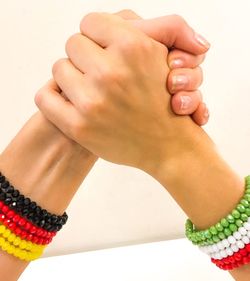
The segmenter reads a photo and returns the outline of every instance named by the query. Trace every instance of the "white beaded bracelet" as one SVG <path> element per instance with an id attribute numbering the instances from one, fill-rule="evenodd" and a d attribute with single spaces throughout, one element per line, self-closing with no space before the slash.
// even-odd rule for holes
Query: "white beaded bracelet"
<path id="1" fill-rule="evenodd" d="M 247 220 L 249 221 L 244 223 L 242 227 L 241 227 L 229 237 L 219 242 L 212 245 L 200 247 L 199 248 L 201 251 L 207 254 L 212 258 L 216 259 L 220 259 L 228 257 L 233 255 L 233 253 L 237 252 L 245 247 L 245 245 L 250 243 L 250 218 Z"/>

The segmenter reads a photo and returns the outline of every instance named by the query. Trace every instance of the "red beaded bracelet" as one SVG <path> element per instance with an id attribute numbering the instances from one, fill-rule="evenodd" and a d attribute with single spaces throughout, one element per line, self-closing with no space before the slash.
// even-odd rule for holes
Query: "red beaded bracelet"
<path id="1" fill-rule="evenodd" d="M 236 268 L 242 265 L 248 264 L 250 261 L 250 244 L 247 244 L 244 248 L 235 253 L 231 256 L 221 259 L 222 260 L 212 258 L 211 261 L 218 267 L 224 270 L 231 270 Z"/>
<path id="2" fill-rule="evenodd" d="M 0 202 L 0 222 L 10 229 L 12 231 L 23 239 L 27 239 L 28 241 L 32 241 L 33 243 L 45 245 L 51 243 L 52 239 L 56 234 L 56 232 L 50 232 L 38 227 L 34 225 L 26 219 L 22 217 L 17 214 L 1 201 Z"/>

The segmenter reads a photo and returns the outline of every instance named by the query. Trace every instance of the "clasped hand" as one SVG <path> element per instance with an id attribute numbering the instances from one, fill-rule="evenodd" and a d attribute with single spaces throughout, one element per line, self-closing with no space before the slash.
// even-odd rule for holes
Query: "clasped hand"
<path id="1" fill-rule="evenodd" d="M 202 81 L 202 74 L 199 65 L 204 60 L 204 54 L 208 49 L 208 43 L 188 26 L 184 20 L 177 16 L 171 16 L 150 20 L 140 20 L 132 11 L 125 11 L 114 15 L 103 13 L 92 13 L 84 17 L 80 25 L 81 32 L 70 37 L 66 44 L 66 51 L 68 58 L 57 61 L 53 67 L 53 79 L 36 94 L 35 101 L 41 112 L 67 136 L 96 155 L 111 162 L 133 166 L 151 173 L 153 168 L 158 166 L 161 162 L 192 149 L 199 130 L 193 121 L 200 125 L 207 122 L 208 114 L 200 93 L 197 89 Z M 178 116 L 174 113 L 181 115 L 192 115 L 193 120 L 188 116 Z"/>

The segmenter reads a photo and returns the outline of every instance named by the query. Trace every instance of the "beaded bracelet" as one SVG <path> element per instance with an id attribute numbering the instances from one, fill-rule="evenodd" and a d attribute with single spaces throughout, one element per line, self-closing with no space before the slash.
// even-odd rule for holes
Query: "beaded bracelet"
<path id="1" fill-rule="evenodd" d="M 44 250 L 45 248 L 45 246 L 40 245 L 33 243 L 29 241 L 23 240 L 10 231 L 9 229 L 2 225 L 0 225 L 0 237 L 4 238 L 7 242 L 7 239 L 9 243 L 13 244 L 13 246 L 18 247 L 23 250 L 26 250 L 32 252 L 40 252 Z"/>
<path id="2" fill-rule="evenodd" d="M 0 222 L 22 238 L 22 239 L 26 239 L 35 243 L 40 244 L 49 244 L 52 240 L 52 239 L 56 234 L 56 232 L 49 232 L 40 228 L 35 226 L 24 218 L 23 218 L 18 215 L 12 210 L 2 202 L 0 200 Z"/>
<path id="3" fill-rule="evenodd" d="M 219 260 L 212 258 L 211 261 L 218 267 L 224 270 L 231 270 L 236 268 L 242 265 L 247 264 L 250 262 L 250 244 L 249 244 L 244 248 L 239 250 L 239 252 L 233 254 L 232 256 Z"/>
<path id="4" fill-rule="evenodd" d="M 244 246 L 250 243 L 250 219 L 249 217 L 248 222 L 244 223 L 243 227 L 241 227 L 229 237 L 219 242 L 209 246 L 199 247 L 200 250 L 208 255 L 213 258 L 218 259 L 226 258 L 227 256 L 231 256 L 234 252 L 238 252 L 240 249 L 244 248 Z"/>
<path id="5" fill-rule="evenodd" d="M 65 211 L 62 216 L 58 216 L 54 214 L 49 213 L 47 210 L 43 209 L 39 206 L 33 201 L 29 198 L 21 194 L 18 190 L 14 188 L 0 171 L 0 201 L 4 202 L 8 206 L 12 209 L 16 211 L 21 216 L 26 218 L 30 221 L 35 225 L 44 229 L 48 231 L 54 232 L 59 231 L 62 227 L 67 221 L 68 217 Z"/>
<path id="6" fill-rule="evenodd" d="M 225 218 L 221 219 L 221 221 L 215 225 L 210 227 L 209 229 L 205 230 L 198 231 L 190 220 L 188 219 L 186 223 L 186 235 L 189 240 L 193 242 L 193 244 L 201 246 L 206 246 L 214 244 L 219 242 L 230 236 L 242 226 L 247 221 L 250 216 L 250 175 L 245 178 L 246 183 L 245 192 L 243 197 L 240 201 L 234 210 Z"/>
<path id="7" fill-rule="evenodd" d="M 22 260 L 28 261 L 32 261 L 38 258 L 42 255 L 43 251 L 31 252 L 24 250 L 18 247 L 16 247 L 7 241 L 2 237 L 0 237 L 0 247 L 2 250 L 7 252 L 7 253 L 12 255 Z"/>

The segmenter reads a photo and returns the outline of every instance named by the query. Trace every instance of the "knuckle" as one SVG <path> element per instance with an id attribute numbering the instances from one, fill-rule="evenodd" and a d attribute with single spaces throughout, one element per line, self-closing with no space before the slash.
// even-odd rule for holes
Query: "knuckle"
<path id="1" fill-rule="evenodd" d="M 148 38 L 131 33 L 133 32 L 128 32 L 123 40 L 119 43 L 119 47 L 123 54 L 128 56 L 132 56 L 137 54 L 139 53 L 143 54 L 148 53 L 152 50 L 154 45 L 152 40 Z"/>
<path id="2" fill-rule="evenodd" d="M 121 82 L 124 76 L 121 72 L 121 70 L 118 71 L 113 67 L 109 64 L 106 64 L 101 66 L 96 73 L 96 77 L 94 78 L 98 79 L 96 80 L 107 85 L 108 86 L 110 86 L 109 82 L 110 83 L 114 83 L 114 82 L 118 83 Z"/>
<path id="3" fill-rule="evenodd" d="M 135 12 L 133 10 L 129 9 L 123 9 L 121 10 L 116 14 L 119 15 L 122 17 L 129 18 L 129 17 L 133 17 L 137 16 Z"/>
<path id="4" fill-rule="evenodd" d="M 182 25 L 182 24 L 186 24 L 186 22 L 183 17 L 177 14 L 173 14 L 172 16 L 171 14 L 171 17 L 175 24 Z"/>
<path id="5" fill-rule="evenodd" d="M 34 101 L 36 105 L 40 108 L 42 104 L 44 97 L 44 93 L 41 88 L 40 91 L 39 89 L 35 95 L 34 100 Z"/>
<path id="6" fill-rule="evenodd" d="M 83 33 L 87 28 L 88 30 L 88 27 L 97 21 L 101 15 L 100 13 L 96 12 L 92 12 L 87 14 L 82 18 L 82 19 L 80 23 L 80 29 Z"/>
<path id="7" fill-rule="evenodd" d="M 65 44 L 65 50 L 68 55 L 69 55 L 72 49 L 73 51 L 75 47 L 79 41 L 79 38 L 80 34 L 78 33 L 74 33 L 76 34 L 71 35 L 67 40 Z"/>
<path id="8" fill-rule="evenodd" d="M 63 75 L 63 74 L 65 70 L 65 64 L 67 63 L 68 59 L 65 59 L 63 58 L 58 60 L 53 64 L 52 69 L 52 73 L 54 77 L 57 77 Z"/>

